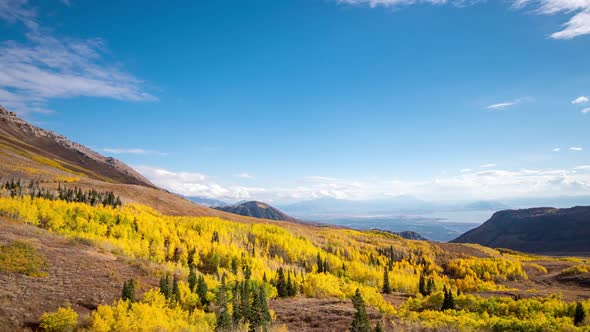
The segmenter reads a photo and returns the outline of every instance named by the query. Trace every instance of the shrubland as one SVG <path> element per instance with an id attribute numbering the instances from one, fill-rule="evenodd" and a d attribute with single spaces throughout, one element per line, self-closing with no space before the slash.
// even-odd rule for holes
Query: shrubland
<path id="1" fill-rule="evenodd" d="M 504 330 L 511 325 L 516 330 L 539 330 L 544 326 L 574 329 L 573 320 L 575 304 L 565 302 L 557 297 L 522 299 L 502 297 L 478 297 L 468 292 L 502 290 L 504 281 L 528 278 L 522 266 L 530 263 L 528 259 L 520 259 L 517 253 L 501 253 L 492 249 L 489 257 L 455 257 L 447 253 L 438 245 L 423 241 L 406 240 L 389 233 L 377 231 L 361 231 L 284 223 L 240 223 L 212 217 L 176 217 L 163 215 L 148 207 L 131 204 L 87 204 L 86 200 L 75 201 L 26 195 L 10 195 L 5 191 L 0 200 L 0 215 L 22 221 L 75 240 L 79 240 L 128 259 L 158 266 L 153 272 L 162 279 L 159 287 L 142 294 L 129 293 L 129 283 L 121 300 L 110 305 L 101 305 L 87 318 L 78 322 L 78 327 L 95 331 L 175 330 L 190 331 L 227 330 L 252 330 L 270 328 L 273 314 L 268 308 L 268 300 L 277 297 L 351 298 L 358 293 L 367 305 L 377 308 L 390 320 L 415 321 L 432 328 L 446 326 L 464 330 Z M 398 309 L 383 294 L 385 288 L 413 296 Z M 44 316 L 59 322 L 62 315 L 71 320 L 72 315 L 67 309 Z M 388 285 L 384 288 L 384 277 L 388 278 Z"/>

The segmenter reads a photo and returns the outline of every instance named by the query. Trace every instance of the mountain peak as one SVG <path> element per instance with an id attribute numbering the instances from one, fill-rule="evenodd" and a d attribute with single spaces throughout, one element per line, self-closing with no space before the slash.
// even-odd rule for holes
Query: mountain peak
<path id="1" fill-rule="evenodd" d="M 287 221 L 298 221 L 298 220 L 287 215 L 281 211 L 273 207 L 266 203 L 259 201 L 246 201 L 233 205 L 229 206 L 215 207 L 217 209 L 223 211 L 240 215 L 272 220 Z"/>

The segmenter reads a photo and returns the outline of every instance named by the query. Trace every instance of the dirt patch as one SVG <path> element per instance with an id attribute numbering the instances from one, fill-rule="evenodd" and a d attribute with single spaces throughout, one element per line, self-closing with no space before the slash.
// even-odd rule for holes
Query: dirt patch
<path id="1" fill-rule="evenodd" d="M 109 304 L 120 297 L 123 282 L 131 278 L 139 279 L 139 294 L 157 284 L 157 279 L 149 275 L 142 269 L 131 266 L 109 253 L 104 253 L 92 247 L 62 238 L 36 227 L 0 218 L 0 243 L 5 244 L 15 240 L 25 241 L 33 245 L 46 260 L 45 271 L 48 277 L 36 278 L 17 273 L 0 273 L 0 331 L 33 330 L 42 312 L 55 310 L 60 306 L 70 303 L 75 310 L 82 315 L 87 314 L 100 304 Z"/>
<path id="2" fill-rule="evenodd" d="M 279 325 L 283 324 L 287 326 L 290 331 L 320 332 L 337 331 L 348 331 L 355 312 L 350 300 L 330 299 L 320 299 L 300 297 L 286 299 L 276 299 L 269 302 L 270 308 L 276 312 L 276 319 L 275 324 Z M 367 308 L 367 312 L 373 326 L 382 319 L 382 315 L 375 308 Z"/>

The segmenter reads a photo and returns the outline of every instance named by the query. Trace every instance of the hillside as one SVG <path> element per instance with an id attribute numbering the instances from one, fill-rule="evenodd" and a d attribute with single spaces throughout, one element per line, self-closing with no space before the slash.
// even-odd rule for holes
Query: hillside
<path id="1" fill-rule="evenodd" d="M 60 183 L 70 187 L 81 188 L 85 190 L 112 191 L 122 199 L 124 203 L 137 203 L 150 206 L 162 213 L 173 215 L 206 216 L 216 216 L 231 220 L 246 222 L 261 222 L 257 219 L 244 217 L 216 210 L 194 203 L 187 199 L 157 187 L 140 174 L 122 162 L 114 158 L 104 156 L 59 134 L 32 125 L 0 105 L 0 181 L 19 180 L 26 182 L 30 180 L 41 181 L 41 186 L 54 191 Z"/>
<path id="2" fill-rule="evenodd" d="M 562 254 L 571 253 L 590 253 L 590 206 L 580 206 L 571 208 L 560 209 L 552 208 L 536 208 L 516 210 L 507 210 L 496 212 L 490 219 L 480 226 L 464 234 L 451 242 L 457 243 L 474 243 L 497 248 L 507 248 L 526 252 Z"/>
<path id="3" fill-rule="evenodd" d="M 215 209 L 239 215 L 252 217 L 272 220 L 283 221 L 299 221 L 296 219 L 291 217 L 279 210 L 263 202 L 255 201 L 247 201 L 239 204 L 226 206 L 221 206 L 215 207 Z"/>
<path id="4" fill-rule="evenodd" d="M 132 184 L 150 187 L 155 187 L 152 183 L 140 174 L 117 159 L 103 156 L 56 133 L 42 129 L 32 125 L 0 106 L 0 154 L 3 162 L 1 168 L 2 173 L 16 177 L 22 177 L 33 176 L 41 178 L 46 178 L 51 176 L 76 177 L 82 176 L 92 179 L 115 183 Z"/>

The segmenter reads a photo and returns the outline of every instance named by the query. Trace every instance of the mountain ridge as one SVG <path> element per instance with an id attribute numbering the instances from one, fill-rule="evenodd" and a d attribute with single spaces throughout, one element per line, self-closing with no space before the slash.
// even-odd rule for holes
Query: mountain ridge
<path id="1" fill-rule="evenodd" d="M 242 203 L 226 206 L 217 206 L 212 208 L 222 211 L 232 213 L 244 216 L 273 220 L 282 221 L 286 221 L 299 222 L 301 221 L 286 214 L 280 210 L 266 203 L 259 201 L 247 201 Z"/>
<path id="2" fill-rule="evenodd" d="M 505 248 L 527 252 L 542 253 L 565 253 L 590 252 L 590 206 L 577 206 L 570 208 L 562 208 L 542 207 L 514 210 L 505 210 L 494 213 L 490 219 L 478 227 L 471 230 L 450 242 L 456 243 L 475 243 L 490 247 Z"/>
<path id="3" fill-rule="evenodd" d="M 79 175 L 84 175 L 90 178 L 109 182 L 142 185 L 148 187 L 156 187 L 149 180 L 139 173 L 119 160 L 112 157 L 104 156 L 76 142 L 70 140 L 64 136 L 48 130 L 35 126 L 20 118 L 13 112 L 9 111 L 0 105 L 0 146 L 5 154 L 10 151 L 33 160 L 45 166 L 52 166 L 63 171 Z M 4 173 L 9 173 L 14 170 L 4 168 Z"/>

